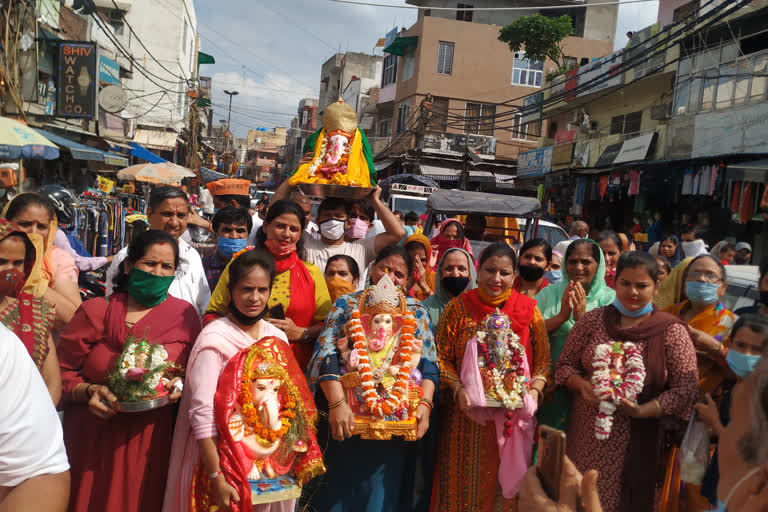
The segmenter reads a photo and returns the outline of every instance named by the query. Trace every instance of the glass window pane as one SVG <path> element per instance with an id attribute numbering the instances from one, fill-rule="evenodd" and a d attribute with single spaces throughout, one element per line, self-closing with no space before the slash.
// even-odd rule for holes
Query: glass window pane
<path id="1" fill-rule="evenodd" d="M 521 84 L 527 84 L 527 73 L 529 73 L 525 70 L 522 70 L 521 73 Z"/>
<path id="2" fill-rule="evenodd" d="M 714 95 L 717 82 L 717 79 L 709 78 L 704 80 L 702 96 L 702 101 L 700 110 L 703 111 L 711 110 L 713 106 Z"/>
<path id="3" fill-rule="evenodd" d="M 513 83 L 515 84 L 519 84 L 520 82 L 520 70 L 518 69 L 514 69 L 513 74 Z"/>
<path id="4" fill-rule="evenodd" d="M 680 61 L 678 72 L 678 76 L 680 76 L 688 74 L 690 70 L 691 64 L 691 59 L 689 58 L 685 58 Z"/>
<path id="5" fill-rule="evenodd" d="M 700 97 L 701 93 L 702 81 L 699 77 L 692 80 L 691 85 L 690 100 L 689 104 L 688 113 L 694 113 L 699 111 L 700 107 Z"/>
<path id="6" fill-rule="evenodd" d="M 516 57 L 514 60 L 514 67 L 517 69 L 526 69 L 527 67 L 527 61 L 524 60 Z"/>
<path id="7" fill-rule="evenodd" d="M 748 60 L 742 60 L 738 67 L 738 74 L 743 76 L 736 77 L 734 88 L 734 105 L 739 105 L 745 103 L 750 81 L 748 74 L 751 74 L 751 62 Z"/>
<path id="8" fill-rule="evenodd" d="M 720 61 L 722 63 L 726 63 L 735 59 L 738 55 L 738 48 L 736 42 L 732 42 L 728 44 L 725 44 L 722 48 Z"/>
<path id="9" fill-rule="evenodd" d="M 530 69 L 538 70 L 539 71 L 543 70 L 543 67 L 544 63 L 539 61 L 535 61 L 531 63 L 530 64 Z"/>
<path id="10" fill-rule="evenodd" d="M 536 75 L 535 85 L 538 87 L 540 87 L 542 82 L 542 72 L 537 72 Z"/>
<path id="11" fill-rule="evenodd" d="M 734 82 L 735 80 L 732 75 L 736 73 L 737 66 L 734 64 L 721 66 L 720 71 L 721 75 L 726 75 L 720 77 L 718 81 L 716 101 L 715 108 L 725 108 L 730 106 L 733 94 Z"/>
<path id="12" fill-rule="evenodd" d="M 766 90 L 766 86 L 768 83 L 768 77 L 762 76 L 754 76 L 752 80 L 751 93 L 750 95 L 751 101 L 759 101 L 765 97 Z M 755 75 L 761 74 L 765 75 L 768 68 L 768 56 L 764 55 L 755 59 L 754 72 Z"/>
<path id="13" fill-rule="evenodd" d="M 690 94 L 690 90 L 691 86 L 690 82 L 684 81 L 678 88 L 676 92 L 675 102 L 673 111 L 675 115 L 681 115 L 687 113 Z"/>
<path id="14" fill-rule="evenodd" d="M 714 50 L 708 49 L 702 52 L 699 56 L 700 63 L 700 69 L 705 70 L 713 68 L 717 66 L 717 56 L 716 58 L 717 49 Z"/>

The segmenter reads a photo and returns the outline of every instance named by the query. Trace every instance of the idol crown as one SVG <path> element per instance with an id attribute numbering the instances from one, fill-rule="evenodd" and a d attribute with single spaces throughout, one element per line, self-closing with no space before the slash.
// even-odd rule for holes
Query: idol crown
<path id="1" fill-rule="evenodd" d="M 497 308 L 494 313 L 490 314 L 485 318 L 484 323 L 486 330 L 508 330 L 511 324 L 508 317 Z"/>
<path id="2" fill-rule="evenodd" d="M 325 133 L 329 135 L 339 131 L 344 132 L 348 137 L 352 137 L 355 133 L 357 129 L 357 115 L 354 109 L 340 99 L 338 101 L 328 106 L 323 112 L 323 126 L 325 129 Z"/>
<path id="3" fill-rule="evenodd" d="M 390 278 L 388 274 L 385 274 L 376 285 L 374 285 L 365 290 L 361 296 L 361 304 L 366 312 L 373 314 L 381 313 L 402 314 L 406 312 L 406 301 L 403 294 Z"/>

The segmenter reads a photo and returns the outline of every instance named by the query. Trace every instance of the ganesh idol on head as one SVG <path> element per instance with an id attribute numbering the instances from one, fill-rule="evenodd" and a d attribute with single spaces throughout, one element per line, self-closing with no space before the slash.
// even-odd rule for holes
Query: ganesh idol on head
<path id="1" fill-rule="evenodd" d="M 302 484 L 325 471 L 315 432 L 316 412 L 309 388 L 301 371 L 283 341 L 273 337 L 265 337 L 243 350 L 229 361 L 219 380 L 214 402 L 216 423 L 218 432 L 218 449 L 223 476 L 238 492 L 240 499 L 238 503 L 231 502 L 232 511 L 275 511 L 283 508 L 268 508 L 265 504 L 279 502 L 293 506 L 293 499 L 299 498 Z M 201 465 L 197 468 L 193 480 L 191 510 L 198 512 L 214 510 L 215 502 L 211 489 L 209 476 Z"/>
<path id="2" fill-rule="evenodd" d="M 345 365 L 344 374 L 340 379 L 347 393 L 348 401 L 355 415 L 355 433 L 359 433 L 363 439 L 388 439 L 393 435 L 403 435 L 406 440 L 416 440 L 415 409 L 423 392 L 420 386 L 422 377 L 417 367 L 421 356 L 422 342 L 414 338 L 415 320 L 407 308 L 405 297 L 386 274 L 378 284 L 367 289 L 361 294 L 358 309 L 354 311 L 345 328 L 347 336 L 338 341 L 341 362 Z"/>
<path id="3" fill-rule="evenodd" d="M 370 188 L 375 187 L 375 170 L 370 146 L 366 137 L 357 127 L 357 115 L 354 109 L 340 99 L 326 108 L 323 113 L 323 128 L 309 137 L 305 149 L 308 155 L 290 179 L 290 185 L 294 186 L 302 183 L 335 185 Z"/>

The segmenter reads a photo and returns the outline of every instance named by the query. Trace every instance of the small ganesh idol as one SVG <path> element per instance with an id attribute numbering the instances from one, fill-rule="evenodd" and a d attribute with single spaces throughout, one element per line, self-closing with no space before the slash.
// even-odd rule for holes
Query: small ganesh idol
<path id="1" fill-rule="evenodd" d="M 325 471 L 315 433 L 316 409 L 307 384 L 287 344 L 278 338 L 268 337 L 260 340 L 231 359 L 220 378 L 214 402 L 221 466 L 224 478 L 239 492 L 240 502 L 233 505 L 232 511 L 251 511 L 257 505 L 297 499 L 304 483 Z M 192 491 L 192 511 L 212 511 L 215 501 L 211 494 L 210 481 L 203 468 L 199 466 L 195 473 Z"/>
<path id="2" fill-rule="evenodd" d="M 110 389 L 117 397 L 121 403 L 140 402 L 149 402 L 167 396 L 172 391 L 171 386 L 178 382 L 176 389 L 181 390 L 180 380 L 175 378 L 182 375 L 183 370 L 168 360 L 168 354 L 162 345 L 154 344 L 145 339 L 139 339 L 129 338 L 115 364 L 115 368 L 108 377 L 108 384 Z M 125 412 L 135 412 L 142 409 L 126 409 Z M 128 407 L 126 404 L 118 407 Z"/>
<path id="3" fill-rule="evenodd" d="M 407 309 L 405 297 L 386 274 L 378 284 L 370 287 L 361 294 L 358 304 L 346 326 L 347 337 L 340 340 L 341 361 L 344 366 L 341 382 L 347 393 L 348 402 L 355 414 L 354 434 L 358 434 L 364 439 L 388 440 L 393 435 L 403 436 L 407 440 L 416 440 L 416 428 L 415 411 L 423 392 L 420 386 L 421 376 L 416 367 L 421 354 L 421 341 L 414 338 L 415 320 Z"/>
<path id="4" fill-rule="evenodd" d="M 483 319 L 476 336 L 467 343 L 461 370 L 461 380 L 470 399 L 471 406 L 467 414 L 473 420 L 481 424 L 494 423 L 500 458 L 498 478 L 505 498 L 512 499 L 517 493 L 524 474 L 530 462 L 536 424 L 535 414 L 537 407 L 536 399 L 528 393 L 530 372 L 526 351 L 517 334 L 513 331 L 510 320 L 504 313 L 498 309 Z"/>
<path id="5" fill-rule="evenodd" d="M 370 188 L 375 186 L 375 169 L 369 144 L 365 136 L 357 127 L 357 114 L 352 107 L 340 100 L 325 109 L 323 113 L 323 128 L 309 139 L 310 144 L 314 138 L 313 150 L 308 162 L 301 164 L 290 179 L 290 184 L 294 186 L 300 184 L 312 184 L 335 185 Z"/>

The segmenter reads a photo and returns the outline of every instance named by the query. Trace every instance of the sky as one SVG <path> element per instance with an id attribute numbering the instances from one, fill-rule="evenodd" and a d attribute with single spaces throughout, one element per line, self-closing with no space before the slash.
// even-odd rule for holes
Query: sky
<path id="1" fill-rule="evenodd" d="M 301 98 L 318 96 L 321 65 L 335 53 L 349 51 L 371 53 L 377 40 L 394 27 L 410 27 L 416 20 L 416 11 L 412 9 L 394 9 L 369 6 L 347 5 L 326 0 L 195 0 L 196 17 L 201 38 L 201 50 L 214 56 L 217 64 L 201 66 L 200 75 L 212 77 L 214 125 L 218 126 L 221 119 L 226 119 L 229 99 L 224 90 L 240 92 L 232 100 L 232 131 L 236 137 L 246 137 L 248 128 L 289 126 Z M 655 22 L 658 1 L 620 6 L 616 42 L 617 48 L 626 44 L 626 31 L 641 29 Z M 405 0 L 374 0 L 378 3 L 405 5 Z"/>

